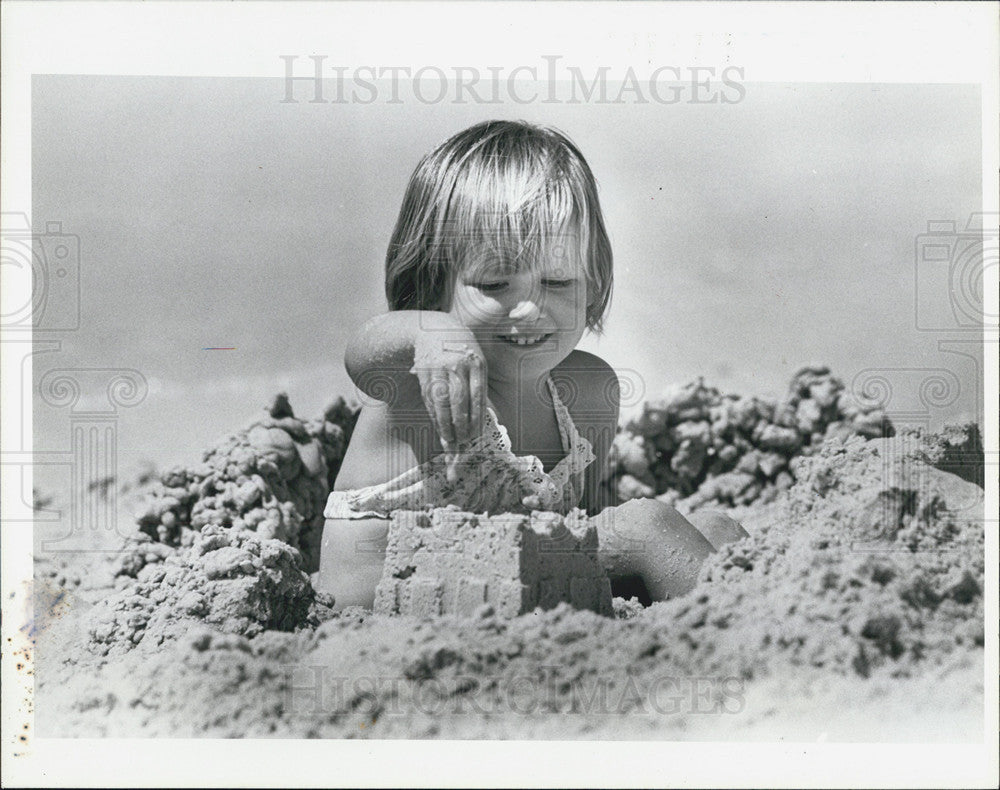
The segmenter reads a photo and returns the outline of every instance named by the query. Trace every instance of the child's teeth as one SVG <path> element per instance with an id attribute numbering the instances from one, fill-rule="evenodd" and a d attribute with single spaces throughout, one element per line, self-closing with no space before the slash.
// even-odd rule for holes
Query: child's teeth
<path id="1" fill-rule="evenodd" d="M 539 335 L 527 337 L 507 335 L 502 337 L 510 342 L 513 342 L 519 345 L 530 345 L 539 342 L 545 335 Z"/>

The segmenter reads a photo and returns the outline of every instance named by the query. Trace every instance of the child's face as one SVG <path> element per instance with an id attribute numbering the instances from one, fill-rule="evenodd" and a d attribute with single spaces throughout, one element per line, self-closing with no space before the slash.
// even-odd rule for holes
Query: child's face
<path id="1" fill-rule="evenodd" d="M 505 264 L 498 256 L 484 253 L 466 262 L 456 280 L 449 312 L 473 332 L 482 347 L 490 376 L 511 379 L 524 375 L 535 378 L 563 361 L 579 342 L 585 330 L 588 286 L 579 246 L 567 235 L 548 245 L 548 253 L 532 264 L 516 268 Z"/>

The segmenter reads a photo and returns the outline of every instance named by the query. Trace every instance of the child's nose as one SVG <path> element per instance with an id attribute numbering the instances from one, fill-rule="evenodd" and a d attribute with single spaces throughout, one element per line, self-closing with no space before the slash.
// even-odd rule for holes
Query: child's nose
<path id="1" fill-rule="evenodd" d="M 540 310 L 535 299 L 526 299 L 518 302 L 510 312 L 509 317 L 514 320 L 532 322 L 537 320 L 540 314 Z"/>

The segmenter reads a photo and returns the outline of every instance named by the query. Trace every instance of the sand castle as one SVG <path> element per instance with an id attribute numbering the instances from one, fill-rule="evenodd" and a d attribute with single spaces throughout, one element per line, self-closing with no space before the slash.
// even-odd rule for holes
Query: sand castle
<path id="1" fill-rule="evenodd" d="M 579 509 L 564 518 L 556 513 L 535 512 L 530 515 L 506 514 L 494 516 L 478 515 L 451 508 L 425 512 L 401 511 L 393 514 L 382 579 L 376 590 L 375 611 L 380 613 L 424 616 L 445 614 L 474 615 L 481 606 L 488 605 L 501 617 L 514 617 L 538 608 L 551 609 L 563 601 L 578 609 L 611 615 L 611 586 L 599 563 L 597 529 Z"/>

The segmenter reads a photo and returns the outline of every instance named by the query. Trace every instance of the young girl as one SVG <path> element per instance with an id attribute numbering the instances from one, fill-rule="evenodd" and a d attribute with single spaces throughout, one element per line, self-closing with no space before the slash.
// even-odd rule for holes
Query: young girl
<path id="1" fill-rule="evenodd" d="M 719 544 L 746 534 L 734 521 L 716 518 L 703 526 L 708 537 L 671 507 L 651 498 L 613 506 L 613 486 L 602 485 L 604 465 L 619 419 L 618 379 L 612 368 L 598 356 L 574 349 L 586 330 L 600 331 L 612 290 L 612 256 L 592 174 L 580 151 L 560 132 L 518 122 L 490 121 L 460 132 L 426 156 L 411 177 L 386 257 L 386 290 L 390 311 L 368 322 L 348 344 L 345 362 L 350 377 L 371 400 L 363 406 L 325 512 L 318 588 L 334 596 L 337 608 L 353 605 L 371 607 L 382 570 L 390 511 L 453 504 L 472 512 L 551 510 L 564 513 L 580 505 L 597 520 L 601 560 L 613 581 L 639 576 L 654 600 L 690 590 L 703 559 Z"/>

